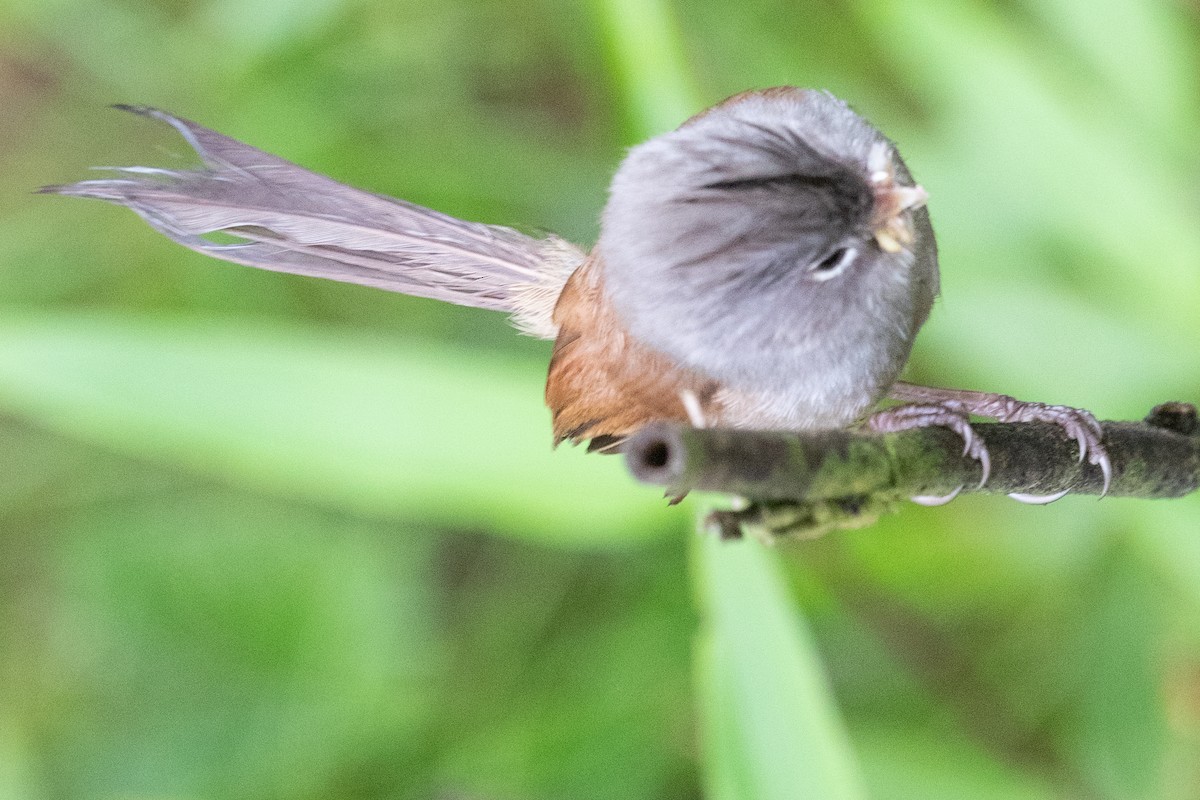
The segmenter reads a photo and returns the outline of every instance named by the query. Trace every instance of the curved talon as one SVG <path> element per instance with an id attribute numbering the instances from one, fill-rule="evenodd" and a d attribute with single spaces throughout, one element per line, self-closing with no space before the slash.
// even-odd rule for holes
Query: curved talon
<path id="1" fill-rule="evenodd" d="M 988 481 L 991 471 L 990 455 L 985 444 L 979 439 L 974 430 L 966 419 L 957 419 L 953 421 L 944 422 L 945 426 L 953 430 L 961 436 L 964 442 L 962 456 L 969 456 L 980 464 L 981 476 L 977 488 L 982 489 Z"/>
<path id="2" fill-rule="evenodd" d="M 984 442 L 978 437 L 964 412 L 950 405 L 942 404 L 909 404 L 886 409 L 871 416 L 867 421 L 868 428 L 883 433 L 930 427 L 945 427 L 958 434 L 963 441 L 962 456 L 968 456 L 980 464 L 981 476 L 977 488 L 984 488 L 991 474 L 990 455 Z M 933 497 L 919 496 L 913 500 L 923 505 L 941 505 L 953 499 L 963 487 L 944 497 Z"/>
<path id="3" fill-rule="evenodd" d="M 919 495 L 910 497 L 910 500 L 916 504 L 928 507 L 934 507 L 944 505 L 955 499 L 963 489 L 962 484 L 947 495 L 941 496 Z"/>
<path id="4" fill-rule="evenodd" d="M 683 501 L 687 496 L 689 492 L 687 491 L 673 491 L 669 489 L 664 492 L 664 499 L 666 499 L 669 507 L 677 505 Z"/>
<path id="5" fill-rule="evenodd" d="M 975 436 L 973 430 L 968 423 L 960 427 L 950 424 L 946 425 L 954 430 L 959 434 L 963 441 L 963 447 L 961 453 L 962 456 L 967 456 L 971 450 L 975 443 Z"/>
<path id="6" fill-rule="evenodd" d="M 1034 403 L 1025 403 L 1009 410 L 1008 414 L 996 418 L 1002 421 L 1039 421 L 1055 424 L 1061 427 L 1069 437 L 1077 442 L 1079 450 L 1078 463 L 1082 464 L 1085 460 L 1101 470 L 1103 477 L 1102 491 L 1099 496 L 1104 497 L 1109 490 L 1113 474 L 1112 464 L 1106 449 L 1102 443 L 1103 427 L 1089 411 L 1065 406 L 1053 406 Z M 1044 496 L 1049 499 L 1038 500 L 1039 496 L 1019 494 L 1013 497 L 1024 502 L 1052 502 L 1062 496 L 1061 494 Z M 1021 498 L 1035 498 L 1032 500 L 1025 500 Z"/>
<path id="7" fill-rule="evenodd" d="M 1079 443 L 1080 456 L 1077 462 L 1082 464 L 1086 458 L 1087 462 L 1099 468 L 1103 476 L 1102 489 L 1098 497 L 1104 497 L 1107 493 L 1111 484 L 1113 473 L 1111 461 L 1107 452 L 1101 441 L 1102 432 L 1096 433 L 1100 426 L 1087 412 L 1079 412 L 1086 415 L 1085 420 L 1088 424 L 1075 430 L 1067 429 L 1068 434 Z"/>
<path id="8" fill-rule="evenodd" d="M 1060 492 L 1048 495 L 1039 495 L 1024 493 L 1008 493 L 1009 497 L 1021 503 L 1036 505 L 1044 505 L 1052 503 L 1060 499 L 1069 493 L 1070 489 L 1065 489 Z"/>
<path id="9" fill-rule="evenodd" d="M 1106 452 L 1102 451 L 1101 457 L 1091 462 L 1101 469 L 1103 476 L 1103 481 L 1102 490 L 1097 499 L 1103 498 L 1107 493 L 1109 489 L 1113 475 L 1112 466 L 1111 462 Z"/>
<path id="10" fill-rule="evenodd" d="M 976 489 L 982 489 L 989 479 L 991 470 L 990 455 L 986 447 L 981 447 L 979 451 L 975 456 L 976 460 L 981 464 L 981 477 Z"/>

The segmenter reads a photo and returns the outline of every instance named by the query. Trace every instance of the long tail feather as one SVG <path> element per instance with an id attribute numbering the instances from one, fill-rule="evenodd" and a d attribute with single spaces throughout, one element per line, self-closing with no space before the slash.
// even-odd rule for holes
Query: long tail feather
<path id="1" fill-rule="evenodd" d="M 112 177 L 42 188 L 42 192 L 100 199 L 131 208 L 157 230 L 186 247 L 225 260 L 269 270 L 333 279 L 474 307 L 507 311 L 519 329 L 547 339 L 556 334 L 551 318 L 554 301 L 571 271 L 586 258 L 578 248 L 556 237 L 535 238 L 505 227 L 463 221 L 410 203 L 352 188 L 197 124 L 153 108 L 117 106 L 121 109 L 171 124 L 203 160 L 203 169 L 177 170 L 143 167 L 114 168 Z M 226 242 L 213 235 L 226 234 Z"/>

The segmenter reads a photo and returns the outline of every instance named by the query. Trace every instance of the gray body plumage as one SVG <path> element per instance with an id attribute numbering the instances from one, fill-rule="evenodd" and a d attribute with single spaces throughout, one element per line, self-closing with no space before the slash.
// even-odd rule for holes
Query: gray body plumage
<path id="1" fill-rule="evenodd" d="M 633 148 L 614 177 L 598 244 L 606 287 L 619 317 L 635 337 L 722 385 L 720 424 L 768 428 L 838 427 L 853 421 L 873 405 L 898 376 L 938 291 L 938 275 L 934 239 L 926 209 L 911 210 L 912 245 L 887 253 L 873 240 L 869 165 L 873 148 L 887 147 L 899 183 L 911 184 L 910 176 L 889 141 L 842 102 L 825 93 L 795 90 L 784 93 L 752 94 L 718 106 L 676 130 Z M 851 261 L 830 278 L 814 266 L 848 247 L 856 252 Z"/>

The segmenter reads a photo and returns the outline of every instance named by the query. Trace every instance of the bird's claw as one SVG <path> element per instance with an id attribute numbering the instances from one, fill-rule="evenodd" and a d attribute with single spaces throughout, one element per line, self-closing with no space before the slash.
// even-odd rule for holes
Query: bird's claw
<path id="1" fill-rule="evenodd" d="M 941 404 L 911 404 L 894 407 L 877 412 L 867 419 L 867 428 L 879 433 L 890 433 L 926 427 L 946 427 L 958 434 L 963 441 L 962 456 L 968 456 L 979 463 L 981 471 L 978 487 L 982 489 L 991 475 L 991 461 L 986 445 L 973 429 L 966 414 Z M 928 506 L 944 505 L 954 499 L 964 487 L 960 486 L 949 494 L 942 496 L 930 496 L 922 495 L 911 498 L 916 503 Z"/>
<path id="2" fill-rule="evenodd" d="M 986 484 L 991 472 L 990 458 L 986 446 L 971 427 L 968 414 L 973 413 L 994 418 L 1001 422 L 1044 422 L 1058 425 L 1078 446 L 1078 463 L 1086 462 L 1100 469 L 1103 479 L 1101 497 L 1108 493 L 1113 475 L 1111 460 L 1102 440 L 1104 433 L 1100 424 L 1089 411 L 1070 407 L 1018 401 L 1010 397 L 991 395 L 983 402 L 972 405 L 957 398 L 938 403 L 918 403 L 893 407 L 876 413 L 867 419 L 867 428 L 883 433 L 935 426 L 947 427 L 960 435 L 963 441 L 963 454 L 978 462 L 981 468 L 980 489 Z M 1051 494 L 1009 493 L 1010 497 L 1020 502 L 1032 504 L 1047 504 L 1062 498 L 1069 490 Z M 961 492 L 962 486 L 945 496 L 915 496 L 912 501 L 929 506 L 943 505 L 954 499 Z"/>
<path id="3" fill-rule="evenodd" d="M 1069 488 L 1056 493 L 1045 495 L 1040 495 L 1025 493 L 1009 493 L 1008 496 L 1012 499 L 1025 504 L 1040 505 L 1044 505 L 1052 503 L 1060 499 L 1069 493 Z"/>
<path id="4" fill-rule="evenodd" d="M 911 502 L 928 507 L 935 507 L 947 504 L 957 497 L 964 487 L 961 484 L 950 493 L 941 496 L 929 495 L 919 495 L 910 497 Z"/>
<path id="5" fill-rule="evenodd" d="M 1057 425 L 1078 444 L 1078 464 L 1086 461 L 1102 470 L 1103 482 L 1099 497 L 1105 497 L 1110 487 L 1113 475 L 1111 460 L 1103 442 L 1103 431 L 1101 425 L 1090 411 L 1064 406 L 1010 400 L 1004 413 L 993 416 L 1001 422 L 1044 422 Z M 1052 498 L 1044 502 L 1050 502 L 1061 497 L 1061 494 L 1045 496 Z M 1022 497 L 1037 497 L 1032 495 L 1022 495 Z"/>

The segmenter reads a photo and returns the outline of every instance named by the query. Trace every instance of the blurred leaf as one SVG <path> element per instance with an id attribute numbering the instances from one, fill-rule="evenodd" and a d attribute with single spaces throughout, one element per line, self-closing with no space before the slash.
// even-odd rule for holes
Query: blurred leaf
<path id="1" fill-rule="evenodd" d="M 19 717 L 0 706 L 0 797 L 28 800 L 37 800 L 45 796 L 35 778 L 35 770 L 30 747 L 21 725 Z"/>
<path id="2" fill-rule="evenodd" d="M 991 3 L 916 0 L 902 5 L 864 4 L 879 41 L 887 45 L 895 62 L 936 105 L 939 135 L 917 140 L 906 151 L 931 192 L 935 222 L 951 221 L 954 240 L 970 243 L 978 257 L 953 259 L 983 274 L 987 269 L 1024 270 L 1044 281 L 1048 270 L 1041 264 L 1004 263 L 988 257 L 992 248 L 1004 253 L 1009 241 L 1061 235 L 1085 251 L 1104 254 L 1090 263 L 1086 289 L 1116 306 L 1194 329 L 1200 297 L 1200 270 L 1195 269 L 1195 254 L 1200 251 L 1200 230 L 1194 224 L 1197 197 L 1189 186 L 1200 166 L 1200 153 L 1194 145 L 1184 165 L 1147 147 L 1146 139 L 1128 125 L 1129 111 L 1109 101 L 1106 87 L 1087 84 L 1039 38 L 1024 35 L 1013 19 Z M 967 252 L 962 243 L 947 252 Z M 1130 283 L 1137 283 L 1142 291 L 1130 292 Z"/>
<path id="3" fill-rule="evenodd" d="M 1038 289 L 1023 282 L 988 281 L 960 288 L 939 303 L 918 347 L 934 349 L 938 353 L 939 369 L 976 388 L 1012 394 L 1025 399 L 1090 407 L 1103 419 L 1122 418 L 1141 419 L 1154 405 L 1169 400 L 1200 399 L 1200 370 L 1182 354 L 1171 328 L 1154 319 L 1141 319 L 1120 309 L 1107 310 L 1091 307 L 1065 291 Z M 1064 330 L 1079 338 L 1064 339 Z"/>
<path id="4" fill-rule="evenodd" d="M 611 64 L 626 95 L 625 102 L 639 140 L 673 129 L 699 110 L 697 100 L 699 94 L 690 78 L 670 3 L 660 1 L 634 0 L 594 0 L 598 17 L 604 29 L 604 37 L 611 50 Z"/>
<path id="5" fill-rule="evenodd" d="M 1088 612 L 1078 617 L 1078 638 L 1062 656 L 1071 658 L 1075 679 L 1073 704 L 1078 712 L 1064 738 L 1069 753 L 1088 784 L 1103 797 L 1119 800 L 1160 797 L 1165 786 L 1162 773 L 1169 732 L 1160 701 L 1162 688 L 1159 676 L 1161 670 L 1164 597 L 1158 585 L 1134 556 L 1134 549 L 1115 541 L 1095 566 L 1095 579 L 1088 581 L 1087 596 L 1080 598 Z"/>
<path id="6" fill-rule="evenodd" d="M 225 80 L 244 65 L 238 63 L 236 50 L 222 49 L 222 59 L 211 58 L 215 42 L 192 26 L 182 24 L 168 3 L 128 3 L 117 0 L 94 0 L 82 14 L 77 0 L 18 0 L 21 6 L 19 12 L 52 35 L 69 53 L 74 66 L 102 82 L 108 90 L 117 92 L 121 97 L 92 98 L 92 102 L 150 102 L 179 90 L 173 82 L 181 71 L 189 74 L 180 81 L 202 84 L 220 73 Z"/>
<path id="7" fill-rule="evenodd" d="M 871 796 L 880 800 L 1049 800 L 1061 796 L 1038 778 L 995 760 L 965 739 L 931 734 L 917 729 L 906 728 L 893 730 L 854 731 L 854 736 Z"/>
<path id="8" fill-rule="evenodd" d="M 865 797 L 855 760 L 818 656 L 780 574 L 775 556 L 752 540 L 728 544 L 707 535 L 694 545 L 698 599 L 704 614 L 704 631 L 698 645 L 697 667 L 702 718 L 705 725 L 705 763 L 708 796 L 717 800 L 749 799 L 766 800 L 806 797 L 834 800 Z"/>
<path id="9" fill-rule="evenodd" d="M 1055 37 L 1059 46 L 1067 45 L 1084 56 L 1090 65 L 1115 92 L 1107 101 L 1122 108 L 1122 116 L 1133 126 L 1144 126 L 1169 139 L 1180 138 L 1197 115 L 1197 77 L 1200 73 L 1200 64 L 1183 9 L 1169 4 L 1150 3 L 1143 0 L 1106 0 L 1101 14 L 1092 0 L 1026 0 L 1021 4 L 1049 26 L 1046 35 Z M 1194 152 L 1195 142 L 1188 142 L 1188 147 Z M 1155 53 L 1153 58 L 1144 57 L 1148 53 Z"/>
<path id="10" fill-rule="evenodd" d="M 0 324 L 0 405 L 49 427 L 119 451 L 170 461 L 241 483 L 374 515 L 426 516 L 446 524 L 483 527 L 565 544 L 631 540 L 677 530 L 683 510 L 669 511 L 653 492 L 635 487 L 618 459 L 585 455 L 565 447 L 551 453 L 548 419 L 540 401 L 543 368 L 530 362 L 512 367 L 345 334 L 322 334 L 300 329 L 243 323 L 61 314 L 9 316 Z"/>
<path id="11" fill-rule="evenodd" d="M 448 676 L 441 728 L 447 751 L 438 764 L 445 783 L 472 797 L 560 797 L 575 800 L 697 796 L 688 664 L 694 616 L 690 608 L 683 548 L 670 541 L 635 550 L 584 554 L 513 547 L 511 542 L 495 540 L 486 545 L 448 615 L 457 620 L 452 658 L 470 667 Z"/>
<path id="12" fill-rule="evenodd" d="M 214 38 L 252 53 L 263 54 L 282 45 L 296 42 L 331 24 L 337 14 L 352 4 L 341 0 L 309 0 L 301 5 L 284 0 L 211 0 L 203 6 L 204 21 L 214 32 Z"/>
<path id="13" fill-rule="evenodd" d="M 321 798 L 375 754 L 363 744 L 384 738 L 412 752 L 433 705 L 426 687 L 442 663 L 430 617 L 431 540 L 224 493 L 207 496 L 170 495 L 83 510 L 62 524 L 62 554 L 44 600 L 56 624 L 40 674 L 24 676 L 23 684 L 44 688 L 38 699 L 40 751 L 74 754 L 45 772 L 58 797 L 192 796 Z"/>
<path id="14" fill-rule="evenodd" d="M 1123 517 L 1128 528 L 1137 532 L 1133 540 L 1148 564 L 1152 565 L 1178 596 L 1186 601 L 1188 611 L 1183 618 L 1191 622 L 1189 626 L 1192 635 L 1200 642 L 1200 537 L 1197 533 L 1197 521 L 1200 517 L 1200 497 L 1194 494 L 1182 500 L 1138 505 L 1127 509 Z"/>

